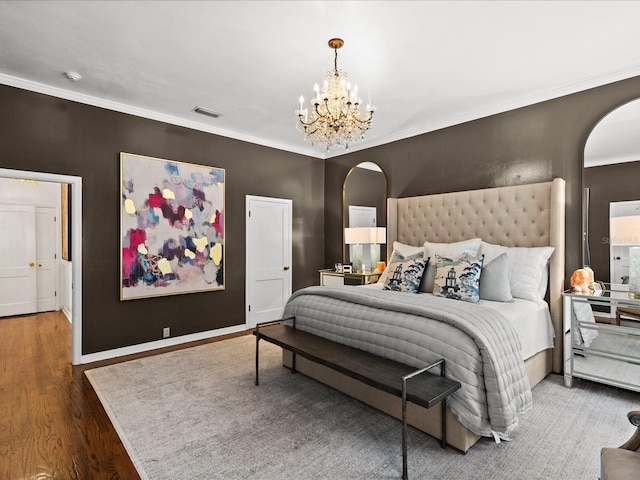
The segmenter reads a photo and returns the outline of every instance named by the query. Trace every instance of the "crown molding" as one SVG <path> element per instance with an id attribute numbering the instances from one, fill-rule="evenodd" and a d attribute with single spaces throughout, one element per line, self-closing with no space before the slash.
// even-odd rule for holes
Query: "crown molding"
<path id="1" fill-rule="evenodd" d="M 469 111 L 461 114 L 446 116 L 434 121 L 416 125 L 410 128 L 379 137 L 374 141 L 362 143 L 350 148 L 349 153 L 375 147 L 420 135 L 498 114 L 555 99 L 631 78 L 640 75 L 640 65 L 636 64 L 604 75 L 594 77 L 551 89 L 532 95 L 515 99 L 511 101 L 493 105 L 483 108 Z M 330 158 L 345 154 L 344 153 L 328 153 L 325 158 Z"/>
<path id="2" fill-rule="evenodd" d="M 0 73 L 0 84 L 18 88 L 72 101 L 109 110 L 132 115 L 174 125 L 238 140 L 267 147 L 316 158 L 324 158 L 323 153 L 313 151 L 307 148 L 300 148 L 244 134 L 223 129 L 206 124 L 177 117 L 150 110 L 145 109 L 84 94 Z"/>
<path id="3" fill-rule="evenodd" d="M 0 73 L 0 84 L 6 85 L 76 102 L 196 130 L 280 150 L 315 158 L 326 159 L 376 147 L 497 114 L 551 100 L 608 84 L 628 79 L 640 75 L 640 65 L 632 65 L 617 71 L 583 80 L 510 101 L 454 115 L 446 116 L 434 121 L 416 125 L 408 129 L 397 131 L 393 133 L 350 145 L 349 150 L 317 150 L 310 146 L 303 148 L 232 131 L 166 114 L 100 98 Z"/>
<path id="4" fill-rule="evenodd" d="M 584 159 L 584 168 L 598 167 L 601 166 L 616 164 L 635 162 L 639 162 L 640 160 L 637 155 L 621 155 L 607 158 L 603 158 L 590 160 Z"/>

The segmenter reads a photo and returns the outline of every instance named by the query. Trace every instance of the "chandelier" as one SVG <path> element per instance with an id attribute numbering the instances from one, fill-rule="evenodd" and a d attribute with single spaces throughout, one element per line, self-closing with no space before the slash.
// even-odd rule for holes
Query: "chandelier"
<path id="1" fill-rule="evenodd" d="M 311 112 L 304 105 L 304 97 L 300 96 L 299 100 L 300 106 L 296 113 L 298 117 L 297 127 L 303 134 L 305 140 L 310 140 L 312 145 L 319 144 L 324 146 L 328 150 L 333 147 L 344 146 L 347 150 L 350 143 L 361 140 L 366 132 L 372 125 L 372 119 L 375 108 L 371 103 L 371 95 L 366 106 L 366 118 L 361 115 L 360 108 L 361 100 L 358 96 L 358 89 L 357 85 L 352 86 L 347 77 L 346 73 L 337 69 L 337 50 L 344 45 L 344 40 L 337 38 L 332 38 L 327 44 L 335 51 L 334 70 L 327 73 L 321 89 L 317 83 L 314 87 L 314 97 L 311 102 Z"/>

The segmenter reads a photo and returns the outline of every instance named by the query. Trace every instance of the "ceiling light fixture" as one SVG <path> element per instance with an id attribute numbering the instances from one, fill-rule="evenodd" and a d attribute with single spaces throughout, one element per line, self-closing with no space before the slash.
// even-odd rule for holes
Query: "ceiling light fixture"
<path id="1" fill-rule="evenodd" d="M 215 118 L 217 118 L 221 116 L 221 114 L 217 112 L 201 107 L 197 106 L 194 109 L 195 112 Z"/>
<path id="2" fill-rule="evenodd" d="M 313 145 L 317 143 L 324 145 L 327 151 L 332 147 L 343 146 L 348 149 L 350 143 L 361 140 L 366 132 L 372 125 L 372 119 L 375 108 L 372 104 L 370 94 L 366 109 L 367 117 L 363 117 L 360 111 L 360 105 L 361 101 L 358 97 L 358 89 L 357 85 L 352 86 L 347 77 L 346 73 L 338 70 L 337 63 L 337 50 L 344 45 L 344 41 L 338 38 L 334 38 L 328 41 L 329 47 L 335 50 L 334 65 L 334 70 L 327 73 L 321 90 L 317 83 L 314 87 L 314 97 L 311 102 L 312 107 L 310 113 L 304 106 L 304 96 L 299 97 L 300 108 L 296 112 L 298 119 L 297 127 L 303 134 L 305 140 L 310 140 Z"/>

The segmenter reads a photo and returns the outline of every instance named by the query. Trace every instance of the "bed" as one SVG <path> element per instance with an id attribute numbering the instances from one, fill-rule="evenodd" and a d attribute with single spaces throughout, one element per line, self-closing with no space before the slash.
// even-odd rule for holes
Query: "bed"
<path id="1" fill-rule="evenodd" d="M 565 182 L 560 178 L 551 182 L 387 200 L 387 225 L 390 267 L 397 264 L 399 251 L 408 246 L 425 251 L 422 256 L 437 259 L 423 277 L 435 279 L 436 286 L 426 287 L 442 291 L 447 257 L 433 252 L 447 254 L 450 245 L 473 246 L 476 257 L 490 258 L 498 264 L 498 257 L 510 258 L 545 251 L 549 256 L 536 280 L 536 288 L 525 285 L 523 299 L 515 295 L 511 302 L 481 300 L 478 304 L 446 298 L 428 293 L 424 295 L 383 290 L 393 272 L 388 270 L 378 285 L 371 287 L 311 287 L 295 293 L 285 309 L 285 315 L 294 314 L 298 328 L 390 358 L 419 367 L 435 355 L 447 358 L 447 375 L 465 383 L 459 394 L 449 402 L 447 442 L 464 453 L 483 436 L 507 437 L 516 428 L 519 414 L 531 408 L 530 389 L 552 371 L 561 372 L 562 344 L 561 294 L 564 282 L 564 232 Z M 396 398 L 319 365 L 299 359 L 297 370 L 398 418 L 401 405 Z M 429 410 L 410 404 L 407 418 L 411 425 L 437 438 L 441 438 L 441 415 L 438 409 Z M 412 253 L 404 250 L 400 257 L 404 266 Z M 290 355 L 283 351 L 284 365 L 290 365 Z M 521 266 L 518 278 L 529 275 Z"/>

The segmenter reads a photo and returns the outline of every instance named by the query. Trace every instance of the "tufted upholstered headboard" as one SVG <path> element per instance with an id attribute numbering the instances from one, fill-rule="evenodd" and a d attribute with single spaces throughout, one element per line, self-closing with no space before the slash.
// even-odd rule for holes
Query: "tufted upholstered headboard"
<path id="1" fill-rule="evenodd" d="M 489 243 L 516 247 L 553 246 L 555 250 L 550 260 L 549 281 L 549 303 L 552 320 L 556 334 L 553 356 L 553 371 L 562 372 L 562 292 L 564 288 L 565 242 L 565 180 L 557 178 L 550 182 L 402 198 L 388 198 L 387 240 L 389 256 L 392 251 L 391 245 L 395 241 L 414 246 L 422 245 L 425 241 L 447 243 L 479 237 Z"/>

